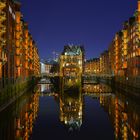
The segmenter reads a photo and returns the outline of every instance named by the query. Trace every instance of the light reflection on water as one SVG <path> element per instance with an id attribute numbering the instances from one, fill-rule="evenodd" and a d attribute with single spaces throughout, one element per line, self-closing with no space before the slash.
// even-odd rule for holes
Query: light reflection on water
<path id="1" fill-rule="evenodd" d="M 96 139 L 106 139 L 111 140 L 115 139 L 120 140 L 136 140 L 140 139 L 140 128 L 139 130 L 140 122 L 140 104 L 128 97 L 127 97 L 120 92 L 114 91 L 111 87 L 104 84 L 98 84 L 100 83 L 92 84 L 79 84 L 79 80 L 74 81 L 70 81 L 68 79 L 61 79 L 59 87 L 60 90 L 56 92 L 51 84 L 39 84 L 37 88 L 34 93 L 30 93 L 26 94 L 9 107 L 4 111 L 0 113 L 0 140 L 17 140 L 22 138 L 24 140 L 32 139 L 33 140 L 43 139 L 45 136 L 45 139 L 49 138 L 53 139 L 58 138 L 74 138 L 78 139 L 82 138 L 86 138 L 90 136 Z M 71 83 L 69 86 L 69 82 Z"/>

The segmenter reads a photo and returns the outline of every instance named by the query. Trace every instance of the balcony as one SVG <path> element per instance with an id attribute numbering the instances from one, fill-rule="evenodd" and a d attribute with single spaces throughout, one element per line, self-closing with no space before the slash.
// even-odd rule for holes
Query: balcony
<path id="1" fill-rule="evenodd" d="M 123 64 L 123 69 L 126 69 L 127 68 L 127 64 L 126 60 Z"/>
<path id="2" fill-rule="evenodd" d="M 6 19 L 6 13 L 2 11 L 0 13 L 0 21 L 5 21 Z"/>
<path id="3" fill-rule="evenodd" d="M 6 7 L 6 3 L 5 2 L 1 2 L 0 0 L 0 9 L 4 9 Z"/>
<path id="4" fill-rule="evenodd" d="M 6 44 L 6 39 L 2 38 L 1 37 L 0 42 L 1 46 L 0 47 L 7 45 Z"/>
<path id="5" fill-rule="evenodd" d="M 6 54 L 3 50 L 0 55 L 0 62 L 2 62 L 2 64 L 6 64 L 4 63 L 8 61 L 7 60 Z"/>
<path id="6" fill-rule="evenodd" d="M 20 55 L 20 49 L 18 47 L 16 50 L 16 55 Z"/>
<path id="7" fill-rule="evenodd" d="M 3 24 L 1 27 L 0 25 L 0 35 L 5 33 L 6 32 L 6 28 Z"/>
<path id="8" fill-rule="evenodd" d="M 137 48 L 137 52 L 138 52 L 137 56 L 140 56 L 140 48 Z"/>
<path id="9" fill-rule="evenodd" d="M 16 40 L 16 48 L 20 47 L 20 41 L 18 40 Z"/>
<path id="10" fill-rule="evenodd" d="M 0 28 L 5 28 L 6 26 L 7 25 L 1 24 L 0 23 Z"/>

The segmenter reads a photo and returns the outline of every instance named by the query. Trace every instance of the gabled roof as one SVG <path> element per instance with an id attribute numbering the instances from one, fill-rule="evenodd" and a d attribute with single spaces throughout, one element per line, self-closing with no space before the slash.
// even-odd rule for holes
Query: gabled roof
<path id="1" fill-rule="evenodd" d="M 70 45 L 66 45 L 68 46 L 64 46 L 64 49 L 62 53 L 64 55 L 79 55 L 84 53 L 84 48 L 82 46 Z"/>

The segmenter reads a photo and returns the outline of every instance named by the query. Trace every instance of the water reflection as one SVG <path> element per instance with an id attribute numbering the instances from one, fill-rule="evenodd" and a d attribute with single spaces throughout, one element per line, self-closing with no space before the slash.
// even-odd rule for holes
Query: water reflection
<path id="1" fill-rule="evenodd" d="M 135 100 L 133 100 L 130 98 L 125 96 L 121 93 L 116 91 L 115 94 L 110 92 L 112 92 L 112 89 L 108 86 L 104 84 L 96 84 L 98 85 L 90 84 L 86 84 L 85 86 L 84 84 L 84 89 L 85 95 L 91 96 L 93 98 L 93 95 L 95 95 L 94 97 L 99 97 L 99 101 L 102 108 L 103 106 L 104 111 L 107 112 L 111 122 L 114 128 L 115 139 L 120 140 L 136 140 L 140 139 L 140 108 L 140 104 L 135 102 Z M 110 94 L 107 93 L 112 93 Z"/>
<path id="2" fill-rule="evenodd" d="M 90 93 L 88 94 L 92 93 L 90 94 L 95 93 L 99 93 L 97 94 L 104 93 L 112 93 L 112 90 L 110 86 L 103 84 L 84 84 L 83 87 L 83 92 L 86 93 Z"/>
<path id="3" fill-rule="evenodd" d="M 19 99 L 12 105 L 4 111 L 0 113 L 0 140 L 20 140 L 18 139 L 28 140 L 29 139 L 36 140 L 40 139 L 40 136 L 48 138 L 54 139 L 54 131 L 59 140 L 62 136 L 66 139 L 69 138 L 69 133 L 78 132 L 77 139 L 80 139 L 80 137 L 86 138 L 90 135 L 96 139 L 121 140 L 140 140 L 140 103 L 133 99 L 127 96 L 120 91 L 116 91 L 109 86 L 104 84 L 98 83 L 95 84 L 91 83 L 81 84 L 81 79 L 77 79 L 65 77 L 60 79 L 59 85 L 53 85 L 59 87 L 58 91 L 50 84 L 39 84 L 35 92 L 27 93 Z M 99 133 L 98 137 L 95 133 Z M 61 128 L 64 126 L 65 130 Z M 29 137 L 32 135 L 32 138 Z M 40 96 L 43 94 L 44 96 Z M 90 132 L 93 131 L 94 133 Z"/>
<path id="4" fill-rule="evenodd" d="M 119 96 L 119 93 L 116 93 L 116 95 L 114 95 L 107 97 L 101 97 L 100 99 L 100 103 L 101 105 L 104 109 L 109 115 L 111 121 L 114 127 L 114 131 L 116 139 L 126 140 L 130 139 L 137 140 L 140 138 L 140 118 L 140 105 L 134 102 L 130 99 L 125 97 Z"/>
<path id="5" fill-rule="evenodd" d="M 41 93 L 50 93 L 52 88 L 52 84 L 39 84 L 38 86 Z"/>
<path id="6" fill-rule="evenodd" d="M 8 108 L 4 111 L 0 113 L 0 139 L 3 140 L 18 140 L 22 139 L 24 140 L 28 140 L 30 135 L 32 134 L 33 125 L 37 117 L 39 105 L 39 97 L 37 92 L 35 93 L 29 97 L 29 95 L 25 95 L 23 96 Z"/>
<path id="7" fill-rule="evenodd" d="M 82 114 L 83 99 L 81 91 L 81 85 L 79 83 L 80 79 L 67 79 L 63 78 L 61 82 L 63 82 L 62 83 L 60 91 L 60 99 L 59 97 L 60 103 L 60 121 L 64 123 L 68 127 L 68 131 L 79 130 L 82 124 Z"/>

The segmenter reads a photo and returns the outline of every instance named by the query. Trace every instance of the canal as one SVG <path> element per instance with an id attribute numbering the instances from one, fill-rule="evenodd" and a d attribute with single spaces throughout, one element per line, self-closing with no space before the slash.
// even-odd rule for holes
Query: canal
<path id="1" fill-rule="evenodd" d="M 140 103 L 134 99 L 127 96 L 127 94 L 120 91 L 115 90 L 109 86 L 101 83 L 79 84 L 73 87 L 66 84 L 64 84 L 68 82 L 66 80 L 62 80 L 58 83 L 53 81 L 47 83 L 39 84 L 33 89 L 26 93 L 6 109 L 0 113 L 0 140 L 28 140 L 67 139 L 87 139 L 104 140 L 102 139 L 111 140 L 140 140 Z"/>

